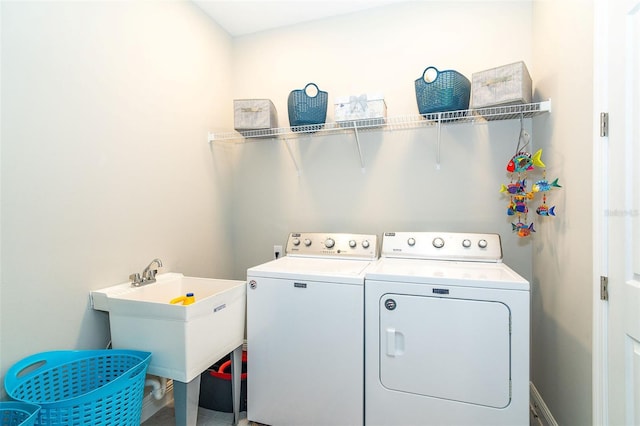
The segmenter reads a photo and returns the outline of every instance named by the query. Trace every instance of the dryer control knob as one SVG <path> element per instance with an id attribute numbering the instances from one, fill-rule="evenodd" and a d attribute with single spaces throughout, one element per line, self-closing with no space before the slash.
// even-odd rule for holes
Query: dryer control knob
<path id="1" fill-rule="evenodd" d="M 357 244 L 355 240 L 350 240 L 349 243 L 349 247 L 354 248 L 358 245 Z"/>
<path id="2" fill-rule="evenodd" d="M 413 247 L 414 246 L 416 242 L 415 238 L 409 238 L 407 241 L 408 245 Z"/>
<path id="3" fill-rule="evenodd" d="M 299 246 L 300 244 L 300 240 L 298 238 L 294 238 L 293 241 L 292 240 L 294 246 Z"/>
<path id="4" fill-rule="evenodd" d="M 482 249 L 486 248 L 488 244 L 486 240 L 484 239 L 482 239 L 478 241 L 478 247 L 482 248 Z"/>
<path id="5" fill-rule="evenodd" d="M 327 238 L 325 241 L 325 247 L 328 248 L 333 248 L 335 245 L 335 240 L 331 238 Z"/>
<path id="6" fill-rule="evenodd" d="M 368 249 L 370 245 L 369 241 L 368 240 L 364 240 L 362 243 L 362 247 L 366 249 Z"/>
<path id="7" fill-rule="evenodd" d="M 307 246 L 307 247 L 311 245 L 312 243 L 313 242 L 309 239 L 305 239 L 304 242 L 305 246 Z"/>
<path id="8" fill-rule="evenodd" d="M 472 247 L 471 246 L 471 241 L 468 239 L 464 239 L 462 242 L 462 246 L 466 248 Z"/>
<path id="9" fill-rule="evenodd" d="M 443 239 L 439 237 L 436 238 L 435 237 L 432 243 L 435 248 L 440 248 L 444 247 L 445 243 Z"/>

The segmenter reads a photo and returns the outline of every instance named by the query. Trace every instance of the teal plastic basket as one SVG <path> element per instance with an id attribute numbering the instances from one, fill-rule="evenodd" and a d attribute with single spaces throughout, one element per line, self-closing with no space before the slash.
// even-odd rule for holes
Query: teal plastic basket
<path id="1" fill-rule="evenodd" d="M 430 113 L 464 110 L 468 109 L 469 105 L 471 88 L 471 83 L 465 76 L 454 70 L 439 71 L 434 67 L 427 67 L 420 78 L 415 81 L 415 86 L 416 98 L 420 114 L 432 114 Z M 431 77 L 432 73 L 435 77 L 428 82 L 426 78 L 428 71 Z"/>
<path id="2" fill-rule="evenodd" d="M 5 389 L 11 398 L 18 401 L 39 405 L 40 409 L 35 420 L 35 425 L 63 425 L 67 426 L 100 425 L 139 426 L 146 373 L 151 357 L 151 352 L 116 349 L 110 350 L 60 351 L 43 352 L 24 358 L 9 369 L 5 377 Z"/>
<path id="3" fill-rule="evenodd" d="M 19 425 L 24 426 L 30 426 L 34 425 L 40 408 L 38 405 L 23 402 L 13 401 L 9 401 L 5 402 L 0 402 L 0 426 L 15 426 Z"/>
<path id="4" fill-rule="evenodd" d="M 291 91 L 288 97 L 288 111 L 290 126 L 310 126 L 310 129 L 293 129 L 306 131 L 311 130 L 317 130 L 321 125 L 325 123 L 326 119 L 328 96 L 327 92 L 319 90 L 318 86 L 314 83 L 308 83 L 304 88 Z M 315 88 L 315 95 L 309 95 L 311 85 Z"/>

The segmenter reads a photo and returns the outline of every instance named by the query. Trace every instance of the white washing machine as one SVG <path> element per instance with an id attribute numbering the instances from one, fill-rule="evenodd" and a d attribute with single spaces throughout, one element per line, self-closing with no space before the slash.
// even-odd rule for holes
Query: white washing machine
<path id="1" fill-rule="evenodd" d="M 365 286 L 365 425 L 459 425 L 516 426 L 529 424 L 529 363 L 530 287 L 528 282 L 503 263 L 500 237 L 496 234 L 417 232 L 384 233 L 380 261 L 367 274 Z"/>
<path id="2" fill-rule="evenodd" d="M 248 269 L 247 275 L 247 420 L 270 425 L 362 425 L 364 409 L 363 385 L 364 381 L 364 274 L 378 258 L 378 238 L 374 235 L 309 233 L 291 233 L 288 238 L 285 257 Z"/>

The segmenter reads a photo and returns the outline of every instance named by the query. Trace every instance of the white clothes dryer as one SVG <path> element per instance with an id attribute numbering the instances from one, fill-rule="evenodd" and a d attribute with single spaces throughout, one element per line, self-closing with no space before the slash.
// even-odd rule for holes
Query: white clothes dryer
<path id="1" fill-rule="evenodd" d="M 378 258 L 378 240 L 376 235 L 312 233 L 291 233 L 286 244 L 286 256 L 249 269 L 247 273 L 247 416 L 249 421 L 272 425 L 362 425 L 364 409 L 364 273 Z"/>
<path id="2" fill-rule="evenodd" d="M 365 285 L 365 425 L 457 425 L 516 426 L 529 424 L 529 367 L 530 287 L 528 282 L 503 263 L 500 237 L 496 234 L 409 232 L 384 233 L 380 261 L 367 273 Z"/>

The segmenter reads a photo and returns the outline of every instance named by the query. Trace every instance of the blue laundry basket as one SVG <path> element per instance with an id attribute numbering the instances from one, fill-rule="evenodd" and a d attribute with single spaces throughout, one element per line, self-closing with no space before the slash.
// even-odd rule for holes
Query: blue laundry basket
<path id="1" fill-rule="evenodd" d="M 465 76 L 454 70 L 439 71 L 434 67 L 427 67 L 420 78 L 415 81 L 415 90 L 419 113 L 424 114 L 461 110 L 466 110 L 469 106 L 471 87 L 471 83 Z M 425 77 L 428 72 L 435 74 L 435 78 L 429 82 Z"/>
<path id="2" fill-rule="evenodd" d="M 116 349 L 110 350 L 58 351 L 45 352 L 26 357 L 11 367 L 5 377 L 5 389 L 11 398 L 18 401 L 39 405 L 40 409 L 36 417 L 35 425 L 85 426 L 102 425 L 139 426 L 146 373 L 151 357 L 151 352 Z"/>
<path id="3" fill-rule="evenodd" d="M 288 97 L 288 111 L 290 126 L 312 126 L 312 129 L 301 129 L 304 131 L 318 129 L 322 126 L 317 126 L 325 123 L 326 119 L 328 96 L 327 92 L 319 90 L 318 86 L 314 83 L 309 83 L 302 89 L 298 89 L 291 91 Z M 309 94 L 315 89 L 316 93 L 315 95 Z M 310 89 L 312 86 L 314 89 Z"/>
<path id="4" fill-rule="evenodd" d="M 38 405 L 16 401 L 10 401 L 6 402 L 0 402 L 0 426 L 30 426 L 34 425 L 40 408 Z"/>

